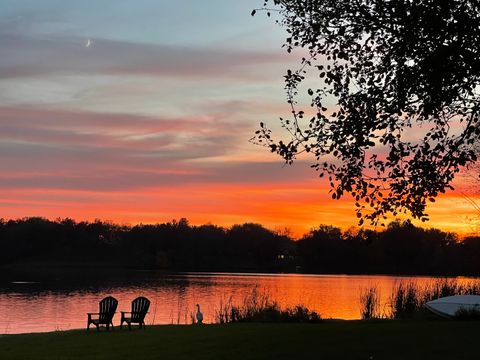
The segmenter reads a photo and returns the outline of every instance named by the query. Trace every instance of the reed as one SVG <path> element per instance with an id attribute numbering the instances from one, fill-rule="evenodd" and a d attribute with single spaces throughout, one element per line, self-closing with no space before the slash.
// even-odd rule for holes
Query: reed
<path id="1" fill-rule="evenodd" d="M 390 300 L 391 312 L 391 317 L 395 319 L 408 318 L 414 317 L 417 314 L 423 309 L 423 305 L 421 300 L 424 296 L 422 290 L 413 282 L 399 282 L 394 286 Z"/>
<path id="2" fill-rule="evenodd" d="M 221 301 L 219 308 L 215 315 L 215 322 L 221 324 L 243 322 L 308 322 L 312 323 L 322 321 L 319 314 L 310 310 L 304 306 L 298 305 L 292 308 L 288 308 L 282 309 L 277 302 L 271 299 L 268 293 L 264 292 L 260 292 L 255 287 L 250 294 L 246 295 L 240 305 L 234 305 L 231 297 L 226 301 Z"/>
<path id="3" fill-rule="evenodd" d="M 366 320 L 379 318 L 381 317 L 380 310 L 380 296 L 378 288 L 376 286 L 372 286 L 362 291 L 360 296 L 361 312 L 361 318 Z"/>
<path id="4" fill-rule="evenodd" d="M 480 294 L 480 283 L 462 283 L 453 279 L 440 279 L 422 286 L 414 282 L 400 282 L 395 285 L 390 300 L 391 312 L 390 317 L 395 319 L 408 318 L 423 317 L 431 314 L 425 309 L 425 304 L 429 301 L 442 297 L 457 295 Z M 465 317 L 466 313 L 461 315 Z"/>
<path id="5" fill-rule="evenodd" d="M 439 279 L 429 283 L 421 285 L 414 281 L 401 281 L 396 283 L 393 288 L 390 296 L 386 303 L 382 304 L 379 290 L 376 286 L 372 286 L 361 291 L 360 300 L 360 313 L 362 319 L 390 318 L 394 319 L 423 318 L 428 317 L 432 314 L 426 309 L 425 304 L 432 300 L 442 297 L 457 295 L 473 295 L 480 294 L 480 282 L 463 283 L 453 279 Z M 469 311 L 462 311 L 457 317 L 463 319 L 468 318 L 473 319 L 477 318 L 480 319 L 480 313 Z M 380 305 L 384 305 L 384 310 L 382 314 Z"/>

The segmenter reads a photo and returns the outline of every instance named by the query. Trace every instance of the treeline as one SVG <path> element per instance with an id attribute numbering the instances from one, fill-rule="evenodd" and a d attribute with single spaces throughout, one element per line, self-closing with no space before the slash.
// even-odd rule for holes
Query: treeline
<path id="1" fill-rule="evenodd" d="M 444 232 L 437 229 L 427 229 L 416 227 L 409 222 L 393 221 L 382 231 L 350 229 L 344 232 L 333 226 L 321 225 L 296 241 L 284 233 L 271 231 L 258 224 L 248 223 L 226 229 L 215 225 L 192 226 L 186 219 L 153 225 L 121 226 L 108 222 L 76 222 L 70 219 L 52 221 L 41 218 L 26 218 L 19 220 L 0 220 L 0 263 L 4 265 L 41 263 L 87 265 L 98 264 L 147 269 L 165 269 L 175 271 L 250 271 L 283 272 L 371 274 L 480 275 L 480 237 L 470 237 L 460 241 L 455 234 Z"/>

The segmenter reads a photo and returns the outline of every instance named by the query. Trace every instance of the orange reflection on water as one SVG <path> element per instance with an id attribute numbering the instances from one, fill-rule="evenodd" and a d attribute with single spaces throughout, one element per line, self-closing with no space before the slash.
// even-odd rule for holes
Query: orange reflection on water
<path id="1" fill-rule="evenodd" d="M 360 276 L 343 275 L 255 274 L 205 273 L 172 274 L 169 275 L 150 273 L 141 279 L 129 280 L 127 284 L 67 291 L 42 289 L 42 284 L 14 283 L 0 287 L 0 333 L 38 332 L 84 328 L 86 324 L 86 313 L 98 311 L 98 303 L 103 297 L 111 295 L 119 300 L 118 311 L 130 311 L 131 301 L 138 296 L 145 296 L 151 300 L 151 307 L 146 319 L 147 324 L 189 324 L 195 311 L 195 304 L 200 304 L 206 323 L 214 323 L 223 303 L 241 304 L 255 290 L 260 296 L 265 295 L 277 302 L 283 308 L 301 305 L 319 313 L 324 318 L 360 319 L 360 298 L 362 291 L 375 285 L 379 293 L 382 313 L 388 313 L 388 306 L 394 286 L 400 282 L 413 282 L 423 287 L 439 279 L 428 277 Z M 476 278 L 458 278 L 454 281 L 461 283 L 478 282 Z M 119 318 L 118 312 L 114 319 L 114 324 L 118 326 Z"/>

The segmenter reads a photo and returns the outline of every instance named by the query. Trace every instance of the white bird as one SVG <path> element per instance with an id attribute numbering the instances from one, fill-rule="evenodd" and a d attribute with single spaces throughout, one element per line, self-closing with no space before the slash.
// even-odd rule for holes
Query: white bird
<path id="1" fill-rule="evenodd" d="M 196 316 L 197 322 L 198 324 L 202 324 L 203 322 L 203 315 L 200 310 L 200 305 L 198 304 L 196 304 L 197 309 Z"/>
<path id="2" fill-rule="evenodd" d="M 85 42 L 85 47 L 87 47 L 87 48 L 91 46 L 92 44 L 92 43 L 91 39 L 87 39 L 86 44 Z"/>

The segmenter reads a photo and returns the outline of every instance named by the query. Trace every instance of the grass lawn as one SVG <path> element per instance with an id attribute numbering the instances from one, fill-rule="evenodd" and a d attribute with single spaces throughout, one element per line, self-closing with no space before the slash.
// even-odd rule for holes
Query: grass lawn
<path id="1" fill-rule="evenodd" d="M 318 324 L 255 324 L 150 326 L 146 331 L 135 329 L 131 331 L 117 329 L 113 332 L 101 332 L 80 330 L 40 334 L 10 335 L 0 336 L 0 360 L 19 359 L 24 360 L 37 359 L 117 359 L 227 359 L 231 360 L 240 359 L 290 359 L 350 359 L 409 359 L 473 359 L 479 356 L 478 338 L 480 331 L 480 322 L 472 321 L 444 321 L 440 320 L 398 321 L 386 320 L 382 321 L 328 321 Z"/>

